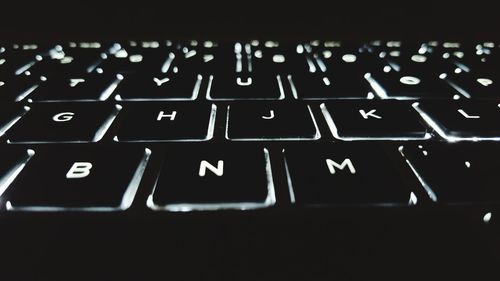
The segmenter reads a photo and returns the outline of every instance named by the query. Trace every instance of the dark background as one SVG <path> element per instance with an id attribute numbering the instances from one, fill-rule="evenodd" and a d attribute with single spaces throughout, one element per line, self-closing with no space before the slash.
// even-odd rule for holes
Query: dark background
<path id="1" fill-rule="evenodd" d="M 124 214 L 4 214 L 0 219 L 0 280 L 297 280 L 499 280 L 500 245 L 497 219 L 489 224 L 482 223 L 483 209 L 473 210 L 465 208 L 402 210 L 370 209 L 316 209 L 310 210 L 286 208 L 282 210 L 267 210 L 245 213 L 231 212 L 203 214 L 159 214 L 132 212 Z M 144 0 L 140 1 L 15 1 L 0 3 L 0 41 L 38 41 L 149 39 L 245 39 L 249 38 L 304 39 L 326 38 L 359 40 L 384 39 L 423 40 L 433 39 L 448 40 L 498 40 L 500 21 L 497 9 L 478 1 L 399 1 L 324 1 L 316 0 L 294 1 L 163 1 Z"/>
<path id="2" fill-rule="evenodd" d="M 148 38 L 160 37 L 181 38 L 213 38 L 217 39 L 248 38 L 276 38 L 285 39 L 326 37 L 343 39 L 390 38 L 413 39 L 467 39 L 471 38 L 488 39 L 498 36 L 497 29 L 500 23 L 497 11 L 490 2 L 474 1 L 333 1 L 319 0 L 297 1 L 246 0 L 234 1 L 160 1 L 156 0 L 130 1 L 74 1 L 13 1 L 1 3 L 0 34 L 4 39 L 14 38 L 19 39 L 76 38 L 129 38 L 133 37 Z"/>

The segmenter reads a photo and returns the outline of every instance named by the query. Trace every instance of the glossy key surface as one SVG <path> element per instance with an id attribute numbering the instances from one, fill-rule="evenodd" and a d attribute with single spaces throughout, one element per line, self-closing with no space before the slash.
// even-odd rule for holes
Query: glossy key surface
<path id="1" fill-rule="evenodd" d="M 408 161 L 422 185 L 427 191 L 431 200 L 444 204 L 497 204 L 500 200 L 500 190 L 498 187 L 499 176 L 496 170 L 499 164 L 498 156 L 499 150 L 498 144 L 494 142 L 484 142 L 482 143 L 434 144 L 404 145 L 401 150 L 402 153 Z"/>
<path id="2" fill-rule="evenodd" d="M 183 211 L 200 210 L 236 209 L 252 209 L 272 206 L 276 201 L 269 154 L 266 149 L 248 146 L 239 146 L 215 147 L 207 145 L 197 147 L 190 145 L 166 150 L 163 156 L 163 163 L 153 192 L 148 199 L 148 206 L 155 210 Z"/>
<path id="3" fill-rule="evenodd" d="M 138 104 L 130 103 L 126 105 L 117 120 L 119 128 L 115 140 L 120 141 L 148 142 L 153 141 L 200 141 L 212 139 L 217 108 L 214 104 L 195 104 L 183 102 L 159 103 L 144 102 Z"/>
<path id="4" fill-rule="evenodd" d="M 45 211 L 68 210 L 110 211 L 127 209 L 132 203 L 151 151 L 147 149 L 132 147 L 118 147 L 107 149 L 104 154 L 98 147 L 84 146 L 70 147 L 60 147 L 56 150 L 50 148 L 38 150 L 17 178 L 13 182 L 3 197 L 7 210 Z"/>
<path id="5" fill-rule="evenodd" d="M 34 106 L 28 113 L 24 115 L 8 133 L 8 142 L 29 143 L 60 142 L 90 142 L 100 140 L 103 136 L 122 107 L 118 105 L 92 104 L 68 103 L 64 104 L 58 103 L 53 103 L 49 104 L 42 104 Z"/>
<path id="6" fill-rule="evenodd" d="M 284 152 L 291 202 L 300 205 L 318 206 L 327 205 L 408 205 L 417 204 L 421 190 L 407 185 L 403 180 L 404 176 L 398 168 L 403 163 L 403 159 L 397 158 L 397 150 L 384 150 L 376 145 L 364 142 L 352 144 L 337 144 L 317 146 L 292 146 L 285 148 Z"/>

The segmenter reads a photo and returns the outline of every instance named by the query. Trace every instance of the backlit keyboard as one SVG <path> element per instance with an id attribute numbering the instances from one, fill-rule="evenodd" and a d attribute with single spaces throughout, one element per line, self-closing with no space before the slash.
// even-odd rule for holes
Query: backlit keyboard
<path id="1" fill-rule="evenodd" d="M 391 41 L 347 42 L 331 41 L 285 42 L 251 40 L 243 42 L 179 41 L 74 42 L 47 44 L 0 43 L 0 211 L 122 211 L 133 209 L 149 212 L 174 212 L 279 208 L 352 206 L 384 207 L 491 206 L 500 204 L 500 175 L 496 170 L 500 163 L 500 77 L 500 46 L 493 42 L 409 42 Z"/>

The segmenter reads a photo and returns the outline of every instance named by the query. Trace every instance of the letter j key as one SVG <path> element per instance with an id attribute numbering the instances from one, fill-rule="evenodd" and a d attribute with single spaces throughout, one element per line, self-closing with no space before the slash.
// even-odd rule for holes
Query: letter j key
<path id="1" fill-rule="evenodd" d="M 235 103 L 228 106 L 228 121 L 226 135 L 227 138 L 233 140 L 283 140 L 318 139 L 320 134 L 317 128 L 315 119 L 310 108 L 305 105 L 293 104 L 265 103 L 254 102 L 249 104 L 247 103 L 243 104 Z"/>

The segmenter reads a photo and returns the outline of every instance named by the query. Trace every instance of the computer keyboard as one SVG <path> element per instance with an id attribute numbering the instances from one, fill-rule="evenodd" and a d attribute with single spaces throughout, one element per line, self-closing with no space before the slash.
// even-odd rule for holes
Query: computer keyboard
<path id="1" fill-rule="evenodd" d="M 324 207 L 439 207 L 468 206 L 495 207 L 500 201 L 497 172 L 500 134 L 500 92 L 498 81 L 500 44 L 491 42 L 411 42 L 389 41 L 352 42 L 329 41 L 287 42 L 249 40 L 244 42 L 164 41 L 75 42 L 44 44 L 2 43 L 0 49 L 0 208 L 2 212 L 71 211 L 97 212 L 139 210 L 146 213 Z"/>

